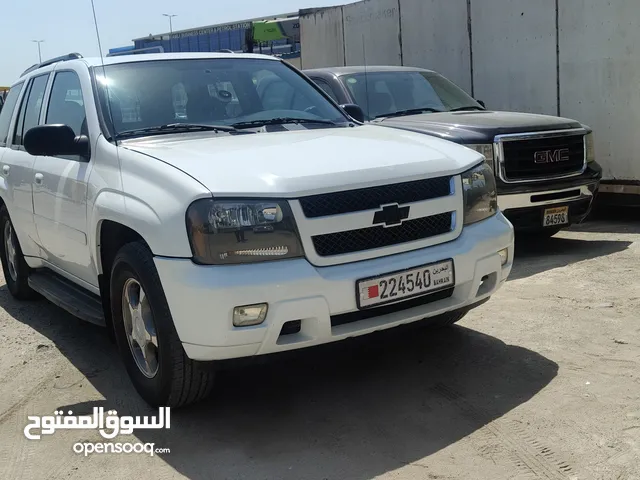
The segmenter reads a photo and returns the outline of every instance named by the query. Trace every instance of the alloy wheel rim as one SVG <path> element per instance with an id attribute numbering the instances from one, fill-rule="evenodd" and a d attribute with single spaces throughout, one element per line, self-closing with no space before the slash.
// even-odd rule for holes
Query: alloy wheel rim
<path id="1" fill-rule="evenodd" d="M 11 278 L 15 283 L 17 280 L 17 255 L 11 223 L 8 220 L 5 224 L 4 232 L 5 248 L 7 262 L 9 273 Z"/>
<path id="2" fill-rule="evenodd" d="M 135 278 L 129 278 L 125 283 L 123 288 L 122 303 L 123 320 L 128 343 L 135 362 L 140 371 L 148 378 L 152 378 L 157 374 L 159 366 L 158 357 L 158 346 L 157 333 L 148 299 L 140 283 Z"/>

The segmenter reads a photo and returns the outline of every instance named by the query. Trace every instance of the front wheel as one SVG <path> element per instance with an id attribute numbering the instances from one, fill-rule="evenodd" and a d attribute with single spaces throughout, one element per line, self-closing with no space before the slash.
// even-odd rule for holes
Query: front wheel
<path id="1" fill-rule="evenodd" d="M 5 280 L 8 288 L 13 297 L 20 300 L 29 300 L 37 297 L 36 292 L 28 285 L 29 268 L 26 263 L 7 209 L 5 205 L 0 206 L 0 231 L 2 234 L 2 241 L 0 247 L 0 254 Z"/>
<path id="2" fill-rule="evenodd" d="M 152 406 L 180 407 L 204 399 L 211 391 L 213 384 L 213 372 L 200 367 L 187 356 L 178 337 L 164 292 L 151 253 L 146 245 L 139 241 L 123 246 L 117 254 L 112 267 L 110 288 L 114 330 L 119 350 L 134 386 L 143 399 Z"/>

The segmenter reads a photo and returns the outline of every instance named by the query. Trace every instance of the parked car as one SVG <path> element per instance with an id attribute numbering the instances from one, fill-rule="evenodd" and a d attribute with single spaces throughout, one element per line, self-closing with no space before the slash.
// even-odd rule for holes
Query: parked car
<path id="1" fill-rule="evenodd" d="M 511 225 L 498 210 L 494 176 L 480 153 L 447 141 L 415 133 L 355 123 L 300 72 L 275 57 L 246 54 L 137 54 L 91 59 L 75 54 L 47 61 L 26 71 L 12 87 L 0 117 L 0 162 L 3 174 L 0 184 L 0 255 L 8 289 L 16 299 L 29 299 L 38 293 L 80 318 L 104 326 L 112 333 L 135 388 L 149 404 L 178 407 L 203 398 L 212 390 L 215 361 L 280 352 L 332 342 L 420 320 L 441 326 L 454 324 L 496 292 L 512 270 L 514 233 Z M 221 88 L 239 100 L 232 110 L 218 98 Z M 181 111 L 185 121 L 176 122 L 176 112 Z"/>
<path id="2" fill-rule="evenodd" d="M 366 121 L 388 127 L 423 133 L 463 144 L 482 153 L 496 173 L 500 208 L 517 230 L 544 236 L 552 236 L 563 228 L 582 221 L 588 216 L 602 176 L 602 170 L 595 158 L 592 130 L 578 121 L 553 116 L 488 110 L 482 102 L 474 99 L 451 81 L 436 72 L 419 68 L 386 66 L 362 67 L 354 66 L 306 70 L 305 73 L 335 101 L 340 104 L 357 104 L 363 109 Z"/>

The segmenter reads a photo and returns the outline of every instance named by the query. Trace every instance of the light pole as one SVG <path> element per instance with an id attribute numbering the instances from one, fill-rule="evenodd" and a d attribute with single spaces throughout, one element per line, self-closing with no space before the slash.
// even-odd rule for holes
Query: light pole
<path id="1" fill-rule="evenodd" d="M 44 40 L 32 40 L 32 42 L 37 43 L 38 48 L 39 62 L 40 63 L 42 63 L 41 48 L 40 44 L 44 42 Z"/>
<path id="2" fill-rule="evenodd" d="M 169 21 L 170 31 L 170 49 L 172 52 L 172 39 L 173 31 L 172 22 L 172 18 L 177 16 L 177 14 L 171 14 L 163 13 L 162 15 L 166 17 L 168 17 Z"/>

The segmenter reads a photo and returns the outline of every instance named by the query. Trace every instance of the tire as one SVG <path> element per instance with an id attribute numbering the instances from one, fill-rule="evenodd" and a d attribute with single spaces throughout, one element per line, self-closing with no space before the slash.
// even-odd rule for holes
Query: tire
<path id="1" fill-rule="evenodd" d="M 202 367 L 187 357 L 177 334 L 167 301 L 150 250 L 143 242 L 133 242 L 123 246 L 115 256 L 110 277 L 111 307 L 115 337 L 123 361 L 134 386 L 142 398 L 153 407 L 165 406 L 175 408 L 197 402 L 208 396 L 213 386 L 213 371 Z M 145 299 L 140 301 L 140 288 L 144 291 Z M 129 305 L 137 302 L 137 308 L 132 311 Z M 142 354 L 141 344 L 145 344 L 146 355 Z M 141 328 L 131 328 L 132 325 L 145 325 Z"/>
<path id="2" fill-rule="evenodd" d="M 0 256 L 5 279 L 8 288 L 13 297 L 19 300 L 30 300 L 38 297 L 37 293 L 28 285 L 28 278 L 30 269 L 26 263 L 8 212 L 5 205 L 0 206 L 0 233 L 2 237 L 0 244 Z M 11 250 L 13 250 L 13 261 L 10 260 Z"/>
<path id="3" fill-rule="evenodd" d="M 431 319 L 429 323 L 429 327 L 437 329 L 450 327 L 460 321 L 466 316 L 468 312 L 457 312 L 448 312 Z"/>

